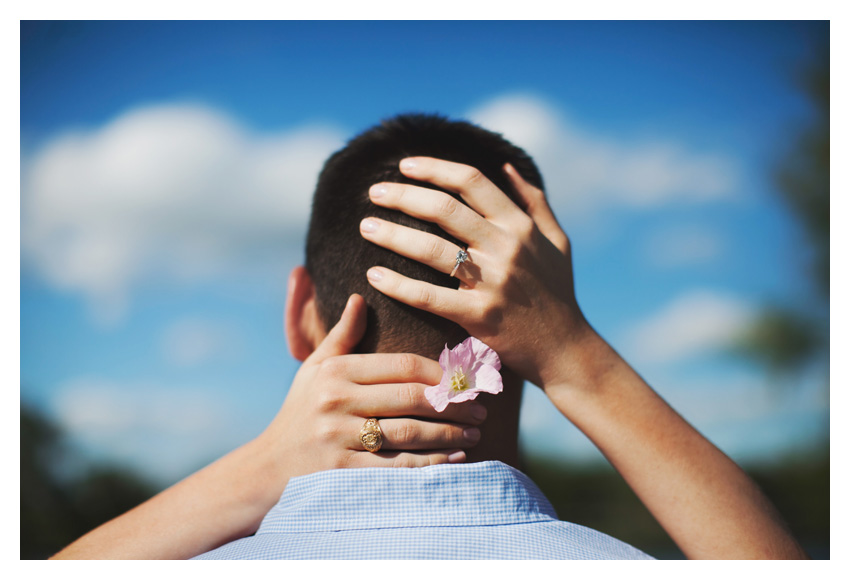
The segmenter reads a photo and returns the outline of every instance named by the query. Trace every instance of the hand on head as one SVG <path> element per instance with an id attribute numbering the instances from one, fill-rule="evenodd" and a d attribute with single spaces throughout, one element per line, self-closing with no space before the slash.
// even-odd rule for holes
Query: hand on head
<path id="1" fill-rule="evenodd" d="M 305 359 L 294 380 L 280 412 L 262 436 L 272 446 L 279 449 L 280 473 L 288 477 L 342 467 L 413 467 L 466 460 L 464 450 L 475 445 L 480 437 L 477 426 L 483 421 L 486 411 L 480 403 L 472 402 L 454 405 L 439 415 L 424 397 L 424 389 L 440 382 L 442 370 L 437 362 L 414 354 L 349 354 L 362 336 L 366 326 L 366 305 L 360 295 L 351 296 L 339 321 Z M 365 450 L 358 433 L 369 418 L 378 418 L 384 441 L 379 452 L 372 453 Z"/>
<path id="2" fill-rule="evenodd" d="M 375 218 L 366 218 L 361 225 L 361 233 L 367 240 L 445 273 L 451 273 L 457 263 L 458 250 L 465 249 L 469 257 L 457 268 L 455 275 L 462 283 L 457 291 L 408 278 L 381 266 L 368 271 L 369 282 L 379 291 L 404 303 L 441 316 L 455 322 L 497 351 L 505 364 L 539 386 L 560 373 L 564 350 L 580 339 L 589 328 L 575 300 L 569 240 L 557 222 L 541 190 L 527 183 L 512 166 L 506 164 L 504 171 L 515 188 L 524 210 L 474 167 L 426 157 L 403 159 L 399 166 L 405 176 L 437 186 L 460 195 L 469 205 L 465 205 L 444 192 L 407 184 L 379 183 L 370 188 L 370 197 L 376 205 L 401 211 L 411 216 L 434 223 L 468 246 L 462 248 L 438 236 Z"/>

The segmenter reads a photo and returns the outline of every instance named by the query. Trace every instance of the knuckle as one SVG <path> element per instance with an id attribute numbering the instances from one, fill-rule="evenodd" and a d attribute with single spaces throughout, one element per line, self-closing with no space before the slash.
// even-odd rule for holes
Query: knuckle
<path id="1" fill-rule="evenodd" d="M 336 440 L 338 433 L 337 428 L 333 421 L 323 420 L 319 420 L 314 427 L 315 431 L 315 435 L 320 443 L 325 444 L 331 444 Z"/>
<path id="2" fill-rule="evenodd" d="M 416 356 L 410 353 L 402 353 L 396 359 L 396 370 L 399 378 L 411 378 L 417 376 L 419 371 L 420 363 Z"/>
<path id="3" fill-rule="evenodd" d="M 449 195 L 443 195 L 437 203 L 436 209 L 437 217 L 443 219 L 451 218 L 458 210 L 460 205 L 458 201 Z"/>
<path id="4" fill-rule="evenodd" d="M 532 204 L 535 210 L 548 208 L 549 206 L 545 193 L 542 189 L 532 186 L 528 188 L 527 193 L 532 202 Z"/>
<path id="5" fill-rule="evenodd" d="M 399 387 L 398 393 L 399 403 L 402 409 L 410 410 L 414 410 L 418 408 L 419 398 L 419 392 L 413 383 L 405 383 Z"/>
<path id="6" fill-rule="evenodd" d="M 323 413 L 330 413 L 339 408 L 340 402 L 338 395 L 334 389 L 328 388 L 323 389 L 317 394 L 315 399 L 318 410 Z"/>
<path id="7" fill-rule="evenodd" d="M 480 306 L 479 319 L 488 327 L 498 327 L 503 316 L 503 307 L 501 303 L 497 301 L 487 301 Z"/>
<path id="8" fill-rule="evenodd" d="M 316 406 L 320 412 L 325 413 L 333 411 L 336 404 L 336 399 L 330 391 L 329 389 L 322 389 L 316 396 Z"/>
<path id="9" fill-rule="evenodd" d="M 342 469 L 359 467 L 359 458 L 358 452 L 354 451 L 355 452 L 346 452 L 337 455 L 333 463 L 335 468 Z"/>
<path id="10" fill-rule="evenodd" d="M 440 441 L 447 446 L 453 444 L 462 444 L 466 443 L 463 436 L 463 428 L 456 426 L 446 425 L 441 428 L 440 437 Z"/>
<path id="11" fill-rule="evenodd" d="M 424 286 L 418 290 L 415 301 L 416 305 L 421 309 L 429 309 L 434 307 L 436 300 L 435 294 L 431 288 Z"/>
<path id="12" fill-rule="evenodd" d="M 393 467 L 400 468 L 411 468 L 417 466 L 414 457 L 408 454 L 398 454 L 393 460 Z"/>
<path id="13" fill-rule="evenodd" d="M 415 429 L 411 423 L 403 422 L 397 427 L 395 435 L 396 443 L 397 445 L 405 447 L 414 444 L 417 438 L 417 434 Z"/>
<path id="14" fill-rule="evenodd" d="M 431 238 L 426 241 L 424 249 L 425 258 L 434 263 L 439 263 L 443 261 L 443 240 L 436 238 Z"/>
<path id="15" fill-rule="evenodd" d="M 522 262 L 525 255 L 525 247 L 520 240 L 514 240 L 506 246 L 507 261 L 512 267 L 516 267 Z M 507 272 L 502 272 L 502 278 L 506 279 L 508 277 Z"/>
<path id="16" fill-rule="evenodd" d="M 483 174 L 477 169 L 472 167 L 466 166 L 461 173 L 461 181 L 464 186 L 469 187 L 473 187 L 480 183 L 484 178 Z"/>
<path id="17" fill-rule="evenodd" d="M 502 288 L 503 292 L 507 292 L 510 288 L 512 278 L 510 272 L 504 271 L 497 274 L 497 281 L 498 287 Z M 518 255 L 511 264 L 517 265 L 518 260 Z M 501 307 L 501 304 L 498 305 Z"/>
<path id="18" fill-rule="evenodd" d="M 340 357 L 332 357 L 322 361 L 319 366 L 319 371 L 323 376 L 332 377 L 339 377 L 344 373 L 345 363 Z"/>
<path id="19" fill-rule="evenodd" d="M 530 238 L 534 231 L 535 227 L 533 219 L 527 215 L 523 214 L 517 218 L 517 225 L 516 223 L 517 230 L 521 237 L 526 238 Z"/>

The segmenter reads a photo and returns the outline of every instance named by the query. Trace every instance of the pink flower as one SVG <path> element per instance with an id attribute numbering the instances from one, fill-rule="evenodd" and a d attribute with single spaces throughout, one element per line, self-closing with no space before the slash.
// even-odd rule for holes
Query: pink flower
<path id="1" fill-rule="evenodd" d="M 439 362 L 443 370 L 442 380 L 439 385 L 426 388 L 424 393 L 428 401 L 438 412 L 442 412 L 451 403 L 457 403 L 475 399 L 480 392 L 499 394 L 503 388 L 502 380 L 498 371 L 502 367 L 497 353 L 475 337 L 469 337 L 450 351 L 447 346 L 440 355 Z"/>

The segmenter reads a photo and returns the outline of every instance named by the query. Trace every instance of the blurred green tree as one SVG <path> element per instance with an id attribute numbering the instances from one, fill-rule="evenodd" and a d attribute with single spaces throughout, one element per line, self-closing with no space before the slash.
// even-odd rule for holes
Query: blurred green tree
<path id="1" fill-rule="evenodd" d="M 20 415 L 21 440 L 20 559 L 45 559 L 92 529 L 136 506 L 154 495 L 154 488 L 134 473 L 117 467 L 88 465 L 80 476 L 71 478 L 59 475 L 56 467 L 62 460 L 83 463 L 65 444 L 62 432 L 45 417 L 22 403 Z"/>
<path id="2" fill-rule="evenodd" d="M 775 305 L 767 306 L 749 330 L 740 338 L 739 351 L 762 364 L 775 373 L 788 374 L 801 369 L 828 351 L 829 341 L 830 222 L 829 182 L 830 178 L 830 69 L 829 49 L 827 43 L 817 49 L 815 58 L 809 61 L 797 77 L 797 83 L 813 106 L 813 117 L 796 135 L 789 150 L 783 154 L 773 173 L 773 180 L 782 199 L 802 225 L 813 250 L 811 276 L 819 298 L 808 304 L 792 307 Z"/>

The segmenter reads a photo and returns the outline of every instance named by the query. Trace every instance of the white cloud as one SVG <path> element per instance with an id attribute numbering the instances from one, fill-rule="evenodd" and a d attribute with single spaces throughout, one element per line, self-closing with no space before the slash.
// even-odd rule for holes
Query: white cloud
<path id="1" fill-rule="evenodd" d="M 229 325 L 214 321 L 197 318 L 182 318 L 171 323 L 164 332 L 162 338 L 161 349 L 167 361 L 179 366 L 194 366 L 209 362 L 213 360 L 231 359 L 238 355 L 241 349 L 240 337 L 238 331 Z"/>
<path id="2" fill-rule="evenodd" d="M 536 97 L 525 95 L 510 95 L 493 100 L 470 113 L 470 118 L 484 127 L 502 133 L 507 139 L 522 147 L 534 158 L 542 172 L 553 205 L 563 205 L 573 211 L 590 211 L 608 205 L 647 209 L 670 203 L 706 202 L 731 197 L 738 180 L 734 163 L 727 156 L 693 152 L 684 144 L 673 141 L 647 140 L 628 142 L 594 134 L 579 127 L 553 106 Z"/>
<path id="3" fill-rule="evenodd" d="M 69 131 L 52 139 L 22 164 L 21 242 L 24 262 L 54 287 L 86 296 L 98 321 L 113 324 L 121 320 L 137 285 L 151 280 L 184 282 L 239 276 L 252 269 L 267 272 L 278 265 L 284 244 L 303 240 L 315 179 L 325 158 L 344 143 L 344 133 L 337 128 L 315 126 L 271 134 L 256 134 L 215 109 L 189 104 L 167 104 L 133 109 L 98 129 Z M 653 141 L 624 142 L 594 134 L 571 123 L 561 112 L 539 99 L 525 96 L 508 96 L 489 102 L 472 112 L 470 118 L 524 146 L 539 162 L 554 202 L 575 211 L 613 205 L 632 208 L 652 208 L 665 203 L 715 200 L 728 197 L 737 182 L 732 162 L 721 156 L 694 153 L 681 143 Z"/>
<path id="4" fill-rule="evenodd" d="M 305 231 L 315 179 L 327 155 L 343 144 L 343 134 L 334 128 L 314 127 L 268 135 L 255 135 L 219 112 L 197 105 L 159 105 L 131 110 L 98 130 L 69 132 L 53 139 L 23 165 L 22 242 L 25 257 L 48 282 L 60 288 L 79 292 L 89 298 L 100 320 L 113 323 L 123 315 L 132 285 L 154 274 L 177 280 L 190 280 L 242 270 L 248 264 L 267 261 L 276 246 Z"/>
<path id="5" fill-rule="evenodd" d="M 676 298 L 662 309 L 636 324 L 631 330 L 627 331 L 623 349 L 628 358 L 643 363 L 669 363 L 712 352 L 728 345 L 751 323 L 755 314 L 755 308 L 736 297 L 707 290 L 695 290 Z"/>
<path id="6" fill-rule="evenodd" d="M 142 474 L 159 481 L 169 482 L 185 476 L 199 466 L 198 462 L 215 458 L 249 438 L 232 427 L 238 424 L 233 403 L 223 400 L 220 394 L 204 390 L 141 384 L 117 384 L 111 381 L 84 378 L 71 381 L 61 386 L 52 402 L 52 411 L 59 424 L 71 437 L 74 442 L 93 455 L 139 468 Z"/>
<path id="7" fill-rule="evenodd" d="M 644 250 L 647 261 L 654 266 L 662 268 L 705 264 L 711 262 L 723 254 L 725 248 L 725 244 L 721 236 L 716 232 L 704 226 L 694 224 L 686 226 L 678 225 L 657 231 L 650 235 L 645 245 Z"/>

